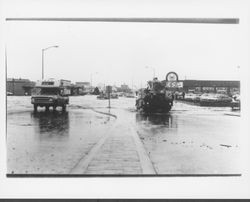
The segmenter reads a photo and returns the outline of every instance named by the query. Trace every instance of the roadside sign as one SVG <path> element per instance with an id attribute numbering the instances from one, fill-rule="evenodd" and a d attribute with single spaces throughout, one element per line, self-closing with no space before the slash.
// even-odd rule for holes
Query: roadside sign
<path id="1" fill-rule="evenodd" d="M 108 108 L 111 108 L 110 99 L 110 95 L 112 92 L 112 86 L 108 86 L 106 87 L 106 91 L 108 94 L 108 102 L 109 100 Z"/>
<path id="2" fill-rule="evenodd" d="M 183 88 L 183 82 L 172 81 L 168 81 L 167 83 L 166 81 L 166 87 L 169 88 Z"/>
<path id="3" fill-rule="evenodd" d="M 107 93 L 111 93 L 112 91 L 112 86 L 106 86 L 106 89 Z"/>
<path id="4" fill-rule="evenodd" d="M 173 82 L 174 81 L 178 82 L 178 77 L 177 73 L 173 72 L 169 72 L 166 76 L 166 81 L 167 81 Z"/>

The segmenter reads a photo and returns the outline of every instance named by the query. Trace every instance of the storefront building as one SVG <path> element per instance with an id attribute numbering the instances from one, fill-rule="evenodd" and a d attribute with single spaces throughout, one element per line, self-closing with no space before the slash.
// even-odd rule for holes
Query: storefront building
<path id="1" fill-rule="evenodd" d="M 6 91 L 9 93 L 13 93 L 11 94 L 20 96 L 25 95 L 31 95 L 31 91 L 34 87 L 35 86 L 35 82 L 33 82 L 28 79 L 16 79 L 8 78 L 6 84 Z"/>
<path id="2" fill-rule="evenodd" d="M 230 81 L 212 80 L 183 80 L 183 88 L 182 90 L 187 93 L 189 92 L 202 93 L 224 93 L 229 95 L 236 94 L 236 93 L 239 94 L 240 92 L 240 81 Z"/>

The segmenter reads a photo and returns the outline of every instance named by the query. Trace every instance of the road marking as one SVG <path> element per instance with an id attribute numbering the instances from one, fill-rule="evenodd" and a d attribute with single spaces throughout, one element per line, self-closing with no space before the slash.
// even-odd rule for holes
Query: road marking
<path id="1" fill-rule="evenodd" d="M 146 174 L 155 175 L 157 174 L 157 172 L 154 167 L 151 160 L 150 159 L 143 145 L 143 144 L 140 139 L 137 132 L 136 131 L 136 127 L 134 126 L 135 127 L 130 127 L 131 135 L 133 136 L 140 161 L 142 170 L 142 174 Z M 132 122 L 131 125 L 132 126 L 133 126 Z"/>

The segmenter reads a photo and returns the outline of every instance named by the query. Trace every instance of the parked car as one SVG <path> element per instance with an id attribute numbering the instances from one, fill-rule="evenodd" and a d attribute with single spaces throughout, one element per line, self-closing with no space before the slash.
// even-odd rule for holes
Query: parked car
<path id="1" fill-rule="evenodd" d="M 108 99 L 108 95 L 101 92 L 100 95 L 97 96 L 97 99 Z"/>
<path id="2" fill-rule="evenodd" d="M 178 100 L 183 100 L 184 98 L 185 93 L 183 92 L 175 92 L 175 99 Z"/>
<path id="3" fill-rule="evenodd" d="M 116 93 L 111 93 L 110 96 L 111 99 L 118 99 L 118 94 Z"/>
<path id="4" fill-rule="evenodd" d="M 211 106 L 209 105 L 216 106 L 229 106 L 232 101 L 232 98 L 227 95 L 223 94 L 206 93 L 200 96 L 200 105 L 205 106 Z"/>
<path id="5" fill-rule="evenodd" d="M 12 96 L 14 94 L 11 92 L 7 92 L 7 96 Z"/>
<path id="6" fill-rule="evenodd" d="M 192 93 L 187 93 L 186 95 L 185 93 L 185 97 L 184 100 L 187 101 L 192 101 L 194 98 L 194 94 Z"/>
<path id="7" fill-rule="evenodd" d="M 186 93 L 188 94 L 185 94 L 184 100 L 187 101 L 195 102 L 199 102 L 200 100 L 200 98 L 201 94 L 190 93 Z"/>
<path id="8" fill-rule="evenodd" d="M 96 97 L 98 98 L 96 99 L 109 99 L 109 97 L 108 93 L 102 93 Z M 111 93 L 110 95 L 110 99 L 118 99 L 118 94 L 116 93 Z"/>
<path id="9" fill-rule="evenodd" d="M 231 105 L 232 109 L 236 109 L 236 108 L 240 109 L 240 104 L 241 106 L 240 99 L 240 95 L 236 94 L 238 95 L 234 95 L 233 94 L 232 99 Z"/>
<path id="10" fill-rule="evenodd" d="M 120 97 L 126 96 L 125 95 L 125 93 L 123 92 L 119 92 L 117 93 L 119 98 Z"/>
<path id="11" fill-rule="evenodd" d="M 127 93 L 126 92 L 125 97 L 130 98 L 135 98 L 136 97 L 134 93 Z"/>

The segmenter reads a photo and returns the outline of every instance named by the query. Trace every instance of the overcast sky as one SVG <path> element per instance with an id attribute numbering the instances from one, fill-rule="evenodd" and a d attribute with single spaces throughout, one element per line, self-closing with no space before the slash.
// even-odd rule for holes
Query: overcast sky
<path id="1" fill-rule="evenodd" d="M 153 69 L 155 69 L 156 76 L 161 80 L 165 79 L 166 74 L 170 71 L 176 71 L 180 79 L 204 79 L 227 80 L 238 80 L 241 63 L 240 51 L 243 41 L 241 25 L 219 24 L 178 24 L 156 23 L 119 23 L 85 22 L 17 22 L 7 21 L 8 40 L 6 45 L 8 60 L 7 77 L 26 78 L 33 80 L 41 79 L 41 60 L 42 49 L 56 44 L 60 47 L 50 49 L 45 52 L 45 78 L 69 79 L 73 82 L 80 81 L 90 81 L 91 73 L 94 85 L 102 83 L 119 85 L 125 83 L 139 87 L 153 77 Z M 96 1 L 92 4 L 87 1 L 74 1 L 70 4 L 66 1 L 49 3 L 49 1 L 36 1 L 36 3 L 7 4 L 8 17 L 219 17 L 240 18 L 240 10 L 230 0 L 228 5 L 209 3 L 198 4 L 196 0 L 186 4 L 181 1 L 159 1 L 153 5 L 149 0 L 142 4 L 131 4 L 116 3 L 108 0 L 106 4 L 101 4 Z"/>

